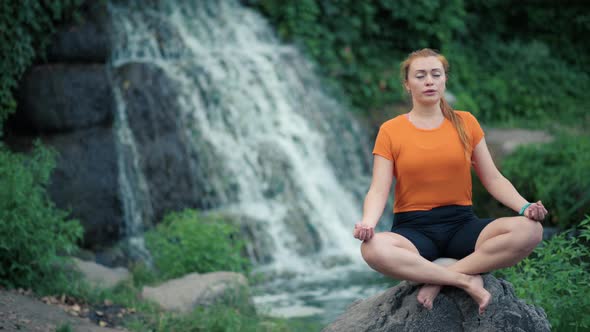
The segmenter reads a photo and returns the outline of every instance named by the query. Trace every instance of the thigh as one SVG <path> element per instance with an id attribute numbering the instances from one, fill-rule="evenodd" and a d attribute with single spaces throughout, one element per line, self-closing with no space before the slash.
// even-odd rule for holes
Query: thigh
<path id="1" fill-rule="evenodd" d="M 406 239 L 413 245 L 418 253 L 423 257 L 431 261 L 441 256 L 438 249 L 434 242 L 428 237 L 419 231 L 414 229 L 408 228 L 396 228 L 394 227 L 391 231 L 392 233 L 397 234 Z"/>
<path id="2" fill-rule="evenodd" d="M 474 219 L 465 223 L 450 239 L 444 252 L 444 256 L 457 259 L 461 259 L 469 255 L 474 252 L 479 236 L 485 228 L 495 220 L 494 218 L 488 218 L 482 219 L 474 218 Z"/>

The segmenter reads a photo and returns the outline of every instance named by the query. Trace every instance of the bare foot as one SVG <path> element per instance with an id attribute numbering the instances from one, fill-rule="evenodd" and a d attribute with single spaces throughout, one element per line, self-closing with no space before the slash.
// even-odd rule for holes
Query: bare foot
<path id="1" fill-rule="evenodd" d="M 430 310 L 432 309 L 434 300 L 440 291 L 443 286 L 432 284 L 424 284 L 420 289 L 418 293 L 417 298 L 418 302 L 422 304 L 426 309 Z"/>
<path id="2" fill-rule="evenodd" d="M 484 287 L 483 279 L 479 274 L 470 276 L 469 284 L 464 290 L 478 303 L 479 307 L 479 314 L 481 315 L 483 314 L 491 299 L 491 295 Z"/>

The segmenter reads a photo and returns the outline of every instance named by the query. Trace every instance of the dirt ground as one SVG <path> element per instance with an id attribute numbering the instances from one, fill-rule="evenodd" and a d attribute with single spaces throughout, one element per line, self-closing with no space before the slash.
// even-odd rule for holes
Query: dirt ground
<path id="1" fill-rule="evenodd" d="M 33 332 L 40 331 L 49 331 L 53 332 L 57 329 L 68 324 L 72 331 L 89 332 L 119 332 L 127 330 L 120 328 L 115 328 L 101 327 L 94 323 L 88 318 L 75 317 L 77 308 L 80 312 L 79 316 L 84 316 L 84 309 L 80 309 L 75 303 L 71 306 L 50 303 L 57 302 L 47 298 L 43 301 L 26 292 L 9 291 L 4 289 L 0 289 L 0 332 L 25 331 L 29 331 Z M 74 311 L 74 314 L 69 313 L 65 310 Z"/>

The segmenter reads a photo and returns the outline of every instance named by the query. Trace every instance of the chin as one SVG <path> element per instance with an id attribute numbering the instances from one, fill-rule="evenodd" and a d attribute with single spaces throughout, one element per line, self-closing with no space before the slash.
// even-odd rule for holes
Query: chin
<path id="1" fill-rule="evenodd" d="M 419 100 L 418 103 L 426 106 L 434 105 L 440 103 L 440 100 L 441 98 L 437 96 L 438 97 L 427 98 Z"/>

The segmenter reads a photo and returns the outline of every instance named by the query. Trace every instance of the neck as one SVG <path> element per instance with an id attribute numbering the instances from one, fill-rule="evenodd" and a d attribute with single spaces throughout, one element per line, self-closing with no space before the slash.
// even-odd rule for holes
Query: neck
<path id="1" fill-rule="evenodd" d="M 412 108 L 410 112 L 413 115 L 422 118 L 433 118 L 442 115 L 441 107 L 440 107 L 439 103 L 424 105 L 415 103 Z"/>

